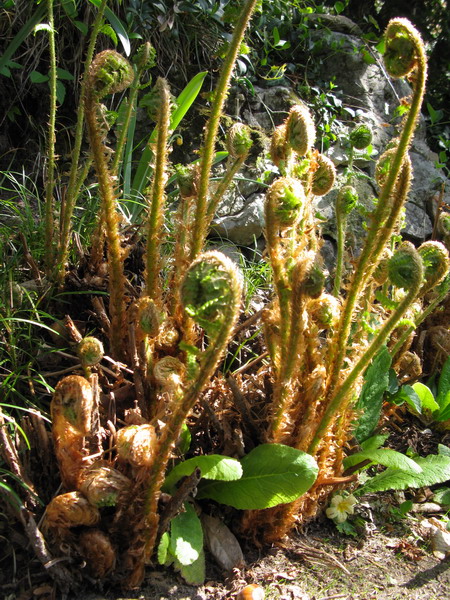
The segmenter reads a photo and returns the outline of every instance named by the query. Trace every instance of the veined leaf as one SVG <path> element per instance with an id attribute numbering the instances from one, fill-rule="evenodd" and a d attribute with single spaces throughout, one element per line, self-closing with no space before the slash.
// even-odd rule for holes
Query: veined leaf
<path id="1" fill-rule="evenodd" d="M 265 444 L 258 446 L 242 459 L 243 474 L 240 480 L 225 482 L 205 482 L 199 489 L 197 498 L 210 498 L 238 509 L 263 509 L 294 501 L 309 489 L 317 478 L 318 468 L 316 463 L 312 456 L 290 447 L 279 444 Z"/>
<path id="2" fill-rule="evenodd" d="M 382 407 L 383 395 L 388 388 L 389 384 L 389 371 L 391 363 L 391 356 L 385 346 L 376 356 L 369 367 L 368 367 L 364 376 L 365 381 L 355 409 L 361 415 L 358 419 L 354 433 L 357 440 L 361 442 L 367 439 L 378 424 Z"/>
<path id="3" fill-rule="evenodd" d="M 450 506 L 450 488 L 446 487 L 435 490 L 434 494 L 433 501 L 438 503 L 444 506 Z"/>
<path id="4" fill-rule="evenodd" d="M 367 452 L 371 450 L 375 450 L 381 447 L 387 440 L 389 436 L 388 434 L 379 434 L 371 437 L 361 443 L 361 447 L 363 451 Z"/>
<path id="5" fill-rule="evenodd" d="M 401 403 L 405 402 L 415 411 L 419 414 L 422 414 L 423 407 L 420 398 L 417 393 L 412 386 L 407 385 L 403 385 L 394 396 L 393 402 L 400 405 Z"/>
<path id="6" fill-rule="evenodd" d="M 184 505 L 185 511 L 178 514 L 171 522 L 170 543 L 169 548 L 170 552 L 180 564 L 185 566 L 193 564 L 199 557 L 203 547 L 203 532 L 200 520 L 191 504 L 185 503 Z"/>
<path id="7" fill-rule="evenodd" d="M 438 444 L 438 454 L 444 456 L 450 457 L 450 447 L 447 446 L 443 444 Z"/>
<path id="8" fill-rule="evenodd" d="M 347 468 L 365 460 L 370 460 L 371 462 L 385 466 L 394 468 L 410 474 L 421 473 L 422 469 L 415 461 L 403 454 L 394 450 L 387 448 L 378 448 L 359 452 L 348 457 L 352 461 L 345 460 L 345 467 Z"/>
<path id="9" fill-rule="evenodd" d="M 205 580 L 205 556 L 203 548 L 202 548 L 197 559 L 189 565 L 184 565 L 180 564 L 176 559 L 175 562 L 175 567 L 180 569 L 180 573 L 183 578 L 188 584 L 197 586 L 203 584 Z"/>
<path id="10" fill-rule="evenodd" d="M 44 83 L 48 81 L 49 79 L 48 75 L 43 74 L 37 71 L 33 70 L 30 74 L 29 77 L 31 82 L 34 83 Z"/>
<path id="11" fill-rule="evenodd" d="M 422 410 L 427 410 L 431 412 L 438 411 L 439 409 L 439 405 L 436 401 L 430 389 L 425 385 L 419 382 L 413 384 L 412 388 L 418 396 L 421 402 Z"/>
<path id="12" fill-rule="evenodd" d="M 161 537 L 157 552 L 157 559 L 159 564 L 164 565 L 169 565 L 173 560 L 173 556 L 172 558 L 169 551 L 170 541 L 170 535 L 166 530 Z"/>
<path id="13" fill-rule="evenodd" d="M 411 474 L 390 467 L 383 472 L 372 478 L 358 490 L 358 494 L 374 493 L 378 491 L 395 490 L 401 490 L 409 488 L 418 488 L 444 482 L 450 479 L 450 457 L 441 455 L 430 455 L 424 458 L 420 458 L 416 459 L 417 464 L 422 468 L 422 473 Z"/>
<path id="14" fill-rule="evenodd" d="M 180 463 L 173 468 L 165 479 L 163 489 L 169 492 L 182 477 L 191 475 L 199 467 L 202 477 L 206 479 L 228 481 L 239 479 L 242 475 L 242 466 L 238 460 L 228 457 L 220 455 L 206 455 L 202 456 L 197 456 Z"/>
<path id="15" fill-rule="evenodd" d="M 436 400 L 439 405 L 441 412 L 450 404 L 450 355 L 443 365 L 441 373 L 438 384 L 438 388 Z"/>

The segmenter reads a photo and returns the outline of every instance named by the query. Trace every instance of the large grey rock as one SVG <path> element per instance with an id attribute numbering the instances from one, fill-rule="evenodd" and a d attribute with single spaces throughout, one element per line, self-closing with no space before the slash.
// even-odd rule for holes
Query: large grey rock
<path id="1" fill-rule="evenodd" d="M 215 218 L 212 224 L 212 235 L 225 238 L 240 246 L 253 246 L 255 240 L 262 236 L 264 224 L 264 194 L 254 194 L 248 198 L 247 202 L 239 212 L 222 216 Z"/>

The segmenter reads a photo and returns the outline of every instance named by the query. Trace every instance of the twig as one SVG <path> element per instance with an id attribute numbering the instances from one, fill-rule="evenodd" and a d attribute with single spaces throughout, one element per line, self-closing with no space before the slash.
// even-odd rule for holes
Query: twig
<path id="1" fill-rule="evenodd" d="M 201 478 L 201 472 L 198 467 L 190 476 L 186 477 L 172 497 L 165 508 L 160 520 L 158 531 L 158 538 L 167 530 L 170 520 L 179 513 L 183 503 L 187 498 L 196 488 Z"/>
<path id="2" fill-rule="evenodd" d="M 351 574 L 348 570 L 337 558 L 323 550 L 312 547 L 307 546 L 301 543 L 299 543 L 300 550 L 298 551 L 300 555 L 304 555 L 307 559 L 309 558 L 326 559 L 329 565 L 330 561 L 334 565 L 341 569 L 345 574 L 350 576 Z"/>
<path id="3" fill-rule="evenodd" d="M 245 329 L 246 329 L 255 323 L 259 320 L 262 314 L 264 309 L 261 309 L 252 315 L 242 323 L 238 325 L 235 329 L 233 333 L 233 337 L 234 337 L 240 332 Z"/>
<path id="4" fill-rule="evenodd" d="M 267 350 L 260 355 L 251 361 L 245 364 L 241 367 L 233 371 L 233 375 L 236 375 L 241 374 L 253 367 L 256 364 L 262 360 L 270 354 Z"/>
<path id="5" fill-rule="evenodd" d="M 348 596 L 349 595 L 345 593 L 343 594 L 337 594 L 323 597 L 317 600 L 332 600 L 340 598 L 347 598 Z"/>

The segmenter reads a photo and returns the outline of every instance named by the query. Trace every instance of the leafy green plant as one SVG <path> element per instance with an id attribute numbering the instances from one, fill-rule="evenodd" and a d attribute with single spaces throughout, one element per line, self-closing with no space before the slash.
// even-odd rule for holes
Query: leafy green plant
<path id="1" fill-rule="evenodd" d="M 403 385 L 393 394 L 389 396 L 388 400 L 398 405 L 405 402 L 414 413 L 417 414 L 428 423 L 443 423 L 444 427 L 446 422 L 450 420 L 450 356 L 444 364 L 440 375 L 436 384 L 436 377 L 432 378 L 427 385 L 418 381 L 412 385 Z"/>

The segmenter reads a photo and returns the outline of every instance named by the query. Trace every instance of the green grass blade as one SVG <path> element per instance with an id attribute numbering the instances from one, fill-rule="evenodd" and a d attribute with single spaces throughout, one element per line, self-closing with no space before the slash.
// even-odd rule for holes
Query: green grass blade
<path id="1" fill-rule="evenodd" d="M 37 9 L 30 19 L 25 23 L 10 43 L 0 58 L 0 73 L 9 62 L 16 51 L 38 23 L 46 16 L 46 6 L 43 2 Z"/>

